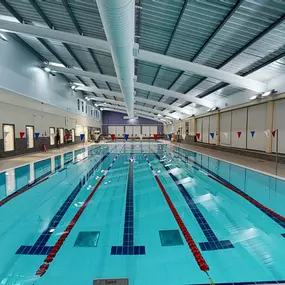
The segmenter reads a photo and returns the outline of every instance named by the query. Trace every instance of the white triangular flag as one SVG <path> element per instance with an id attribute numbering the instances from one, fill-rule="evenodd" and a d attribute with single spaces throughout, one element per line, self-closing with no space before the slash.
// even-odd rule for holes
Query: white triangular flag
<path id="1" fill-rule="evenodd" d="M 186 134 L 182 134 L 182 139 L 185 140 L 186 136 Z"/>
<path id="2" fill-rule="evenodd" d="M 225 132 L 223 133 L 226 138 L 228 138 L 228 134 L 229 133 Z"/>
<path id="3" fill-rule="evenodd" d="M 140 137 L 140 139 L 141 141 L 143 137 L 141 133 L 139 137 Z"/>
<path id="4" fill-rule="evenodd" d="M 269 129 L 265 130 L 264 132 L 266 136 L 266 137 L 270 137 L 271 133 Z"/>

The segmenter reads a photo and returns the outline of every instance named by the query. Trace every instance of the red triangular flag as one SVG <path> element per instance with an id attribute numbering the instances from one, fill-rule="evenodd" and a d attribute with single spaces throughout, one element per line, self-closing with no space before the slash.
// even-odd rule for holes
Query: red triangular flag
<path id="1" fill-rule="evenodd" d="M 199 140 L 200 138 L 200 133 L 196 133 L 196 136 Z"/>
<path id="2" fill-rule="evenodd" d="M 70 133 L 66 133 L 66 136 L 65 134 L 67 141 L 69 139 L 71 134 Z"/>
<path id="3" fill-rule="evenodd" d="M 158 138 L 158 134 L 155 134 L 153 135 L 155 140 L 159 139 Z"/>
<path id="4" fill-rule="evenodd" d="M 273 137 L 275 137 L 276 131 L 277 130 L 273 130 L 272 133 Z"/>
<path id="5" fill-rule="evenodd" d="M 240 131 L 237 132 L 238 138 L 242 137 L 241 136 L 242 132 Z"/>
<path id="6" fill-rule="evenodd" d="M 25 132 L 20 132 L 20 137 L 22 140 L 23 136 L 24 138 Z"/>

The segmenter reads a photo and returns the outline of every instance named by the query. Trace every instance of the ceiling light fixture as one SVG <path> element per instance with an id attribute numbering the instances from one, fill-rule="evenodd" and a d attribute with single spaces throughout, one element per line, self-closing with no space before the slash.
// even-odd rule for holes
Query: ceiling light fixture
<path id="1" fill-rule="evenodd" d="M 49 62 L 49 66 L 50 65 L 58 67 L 65 67 L 65 65 L 61 63 L 51 62 Z"/>
<path id="2" fill-rule="evenodd" d="M 44 67 L 45 72 L 50 73 L 51 71 L 52 70 L 48 67 Z"/>
<path id="3" fill-rule="evenodd" d="M 93 104 L 97 107 L 98 107 L 98 104 Z"/>
<path id="4" fill-rule="evenodd" d="M 76 89 L 76 87 L 73 83 L 73 85 L 71 85 L 71 89 L 74 90 Z"/>
<path id="5" fill-rule="evenodd" d="M 272 95 L 273 93 L 277 93 L 276 92 L 273 88 L 272 90 L 268 90 L 270 91 L 265 92 L 260 96 L 265 97 Z"/>
<path id="6" fill-rule="evenodd" d="M 163 115 L 159 114 L 157 116 L 161 117 Z"/>
<path id="7" fill-rule="evenodd" d="M 250 100 L 254 100 L 258 98 L 258 96 L 256 95 L 251 97 L 250 96 Z"/>
<path id="8" fill-rule="evenodd" d="M 8 40 L 1 32 L 0 34 L 0 38 L 4 41 L 8 41 Z"/>

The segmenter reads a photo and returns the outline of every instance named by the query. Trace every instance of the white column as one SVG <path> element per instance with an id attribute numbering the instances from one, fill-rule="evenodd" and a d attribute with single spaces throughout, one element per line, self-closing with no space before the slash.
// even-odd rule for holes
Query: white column
<path id="1" fill-rule="evenodd" d="M 273 130 L 273 126 L 274 110 L 274 105 L 273 101 L 269 101 L 268 103 L 267 101 L 267 129 L 268 135 L 265 135 L 266 143 L 266 151 L 267 153 L 271 153 L 272 151 L 272 138 L 271 131 Z"/>

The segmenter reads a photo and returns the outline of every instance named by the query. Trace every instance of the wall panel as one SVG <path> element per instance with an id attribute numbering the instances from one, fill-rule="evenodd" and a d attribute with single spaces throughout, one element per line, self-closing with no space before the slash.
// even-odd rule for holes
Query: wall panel
<path id="1" fill-rule="evenodd" d="M 247 108 L 242 108 L 244 109 L 240 109 L 232 111 L 231 138 L 231 146 L 241 148 L 246 148 L 247 129 L 246 124 L 247 126 Z M 238 132 L 241 132 L 241 136 L 239 138 L 238 136 Z"/>
<path id="2" fill-rule="evenodd" d="M 266 130 L 267 118 L 267 106 L 266 104 L 263 104 L 254 106 L 248 108 L 248 120 L 247 141 L 247 148 L 256 150 L 265 151 L 266 149 L 266 136 L 264 132 Z M 250 133 L 253 132 L 252 134 Z"/>
<path id="3" fill-rule="evenodd" d="M 216 137 L 217 121 L 217 114 L 210 116 L 210 121 L 209 132 L 209 143 L 213 143 L 212 144 L 216 143 Z M 213 138 L 210 134 L 213 133 L 214 133 L 214 134 Z"/>
<path id="4" fill-rule="evenodd" d="M 203 117 L 202 135 L 202 141 L 205 143 L 209 143 L 209 136 L 210 124 L 210 120 L 209 116 L 205 116 L 207 117 Z"/>
<path id="5" fill-rule="evenodd" d="M 197 122 L 196 134 L 193 135 L 197 135 L 196 136 L 197 141 L 202 141 L 202 137 L 203 123 L 203 118 L 199 118 L 198 117 Z M 197 134 L 200 134 L 200 138 L 198 138 Z"/>
<path id="6" fill-rule="evenodd" d="M 285 99 L 283 100 L 279 100 L 274 102 L 274 106 L 273 125 L 273 130 L 279 129 L 278 130 L 278 152 L 285 153 Z M 276 153 L 276 137 L 273 137 L 272 144 L 272 151 Z"/>
<path id="7" fill-rule="evenodd" d="M 220 144 L 223 145 L 227 145 L 227 146 L 231 145 L 231 127 L 232 113 L 230 112 L 224 112 L 220 114 Z"/>

